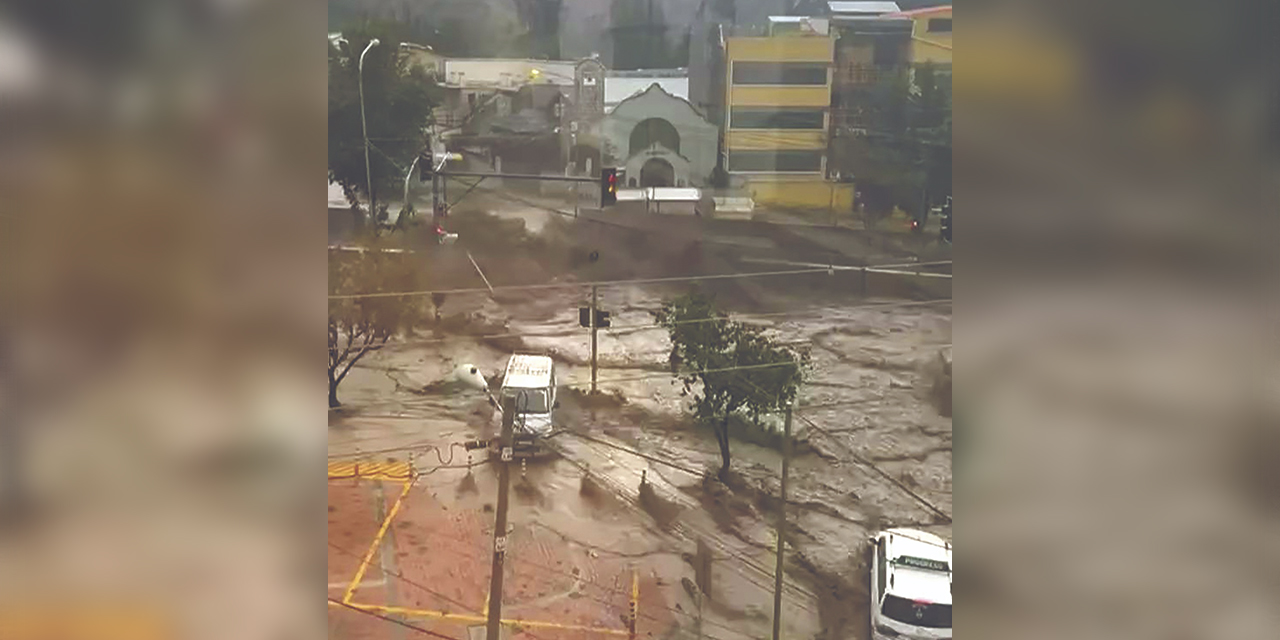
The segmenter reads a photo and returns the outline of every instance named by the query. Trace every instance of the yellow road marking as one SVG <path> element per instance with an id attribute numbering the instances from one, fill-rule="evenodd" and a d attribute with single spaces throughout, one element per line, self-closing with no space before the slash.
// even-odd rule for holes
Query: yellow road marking
<path id="1" fill-rule="evenodd" d="M 357 603 L 347 603 L 352 607 L 389 614 L 396 614 L 417 617 L 425 617 L 462 622 L 469 622 L 474 623 L 487 622 L 487 616 L 478 616 L 463 614 L 454 614 L 437 611 Z M 607 628 L 517 619 L 501 619 L 500 624 L 534 628 L 548 628 L 575 631 L 583 631 L 616 635 L 628 635 L 629 631 Z"/>
<path id="2" fill-rule="evenodd" d="M 349 604 L 353 594 L 360 582 L 392 521 L 400 508 L 414 482 L 404 482 L 404 489 L 385 518 L 378 532 L 368 550 L 356 574 L 344 595 L 342 602 Z"/>
<path id="3" fill-rule="evenodd" d="M 413 475 L 414 470 L 411 464 L 405 461 L 380 462 L 375 461 L 343 461 L 328 463 L 328 479 L 332 480 L 357 478 L 401 481 L 410 479 Z"/>

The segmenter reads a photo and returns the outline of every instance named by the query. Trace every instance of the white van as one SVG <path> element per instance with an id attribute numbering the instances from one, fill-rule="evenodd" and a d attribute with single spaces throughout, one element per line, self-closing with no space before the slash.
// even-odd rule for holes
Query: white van
<path id="1" fill-rule="evenodd" d="M 914 529 L 894 528 L 877 533 L 871 540 L 871 611 L 872 639 L 877 640 L 950 640 L 952 636 L 952 551 L 950 543 L 935 535 Z"/>
<path id="2" fill-rule="evenodd" d="M 515 354 L 510 357 L 504 374 L 498 401 L 502 406 L 508 397 L 514 399 L 516 410 L 514 423 L 517 434 L 544 436 L 551 432 L 553 411 L 557 406 L 555 369 L 553 360 L 548 356 L 525 354 Z"/>

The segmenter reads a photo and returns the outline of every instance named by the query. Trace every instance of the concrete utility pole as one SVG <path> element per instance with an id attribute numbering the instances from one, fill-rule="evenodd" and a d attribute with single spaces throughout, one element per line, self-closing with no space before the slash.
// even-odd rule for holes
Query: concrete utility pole
<path id="1" fill-rule="evenodd" d="M 513 456 L 512 444 L 514 423 L 514 415 L 516 410 L 515 397 L 503 397 L 502 416 L 502 427 L 500 443 L 499 490 L 494 533 L 494 552 L 491 571 L 491 581 L 486 640 L 500 640 L 502 594 L 505 551 L 507 547 L 507 525 L 509 477 L 509 464 Z"/>
<path id="2" fill-rule="evenodd" d="M 590 315 L 591 343 L 591 394 L 597 393 L 597 302 L 598 288 L 594 284 L 592 287 L 592 297 Z"/>
<path id="3" fill-rule="evenodd" d="M 777 542 L 775 576 L 774 611 L 772 633 L 772 640 L 779 640 L 780 636 L 781 608 L 784 550 L 785 545 L 784 541 L 786 518 L 786 493 L 788 476 L 791 441 L 792 407 L 788 401 L 785 415 L 780 500 L 777 525 Z"/>

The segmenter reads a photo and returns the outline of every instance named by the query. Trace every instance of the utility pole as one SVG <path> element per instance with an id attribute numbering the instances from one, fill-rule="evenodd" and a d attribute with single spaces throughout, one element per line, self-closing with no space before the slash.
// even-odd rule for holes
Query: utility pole
<path id="1" fill-rule="evenodd" d="M 788 476 L 791 441 L 792 407 L 788 401 L 785 415 L 780 500 L 777 525 L 777 542 L 775 576 L 774 611 L 772 633 L 772 640 L 780 640 L 780 624 L 784 550 L 785 544 L 784 540 L 786 519 L 786 493 Z"/>
<path id="2" fill-rule="evenodd" d="M 502 426 L 500 443 L 499 490 L 495 522 L 493 555 L 488 613 L 486 640 L 499 640 L 505 552 L 507 547 L 507 523 L 509 478 L 509 463 L 512 458 L 512 443 L 514 423 L 514 415 L 516 410 L 515 397 L 503 397 L 502 412 Z"/>
<path id="3" fill-rule="evenodd" d="M 595 394 L 597 390 L 597 318 L 598 312 L 597 308 L 598 290 L 598 286 L 592 285 L 592 296 L 590 316 L 591 342 L 591 393 Z"/>

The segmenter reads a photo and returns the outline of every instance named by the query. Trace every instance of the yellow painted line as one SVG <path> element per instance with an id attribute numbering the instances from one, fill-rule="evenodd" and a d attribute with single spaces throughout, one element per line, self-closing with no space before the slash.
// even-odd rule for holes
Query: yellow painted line
<path id="1" fill-rule="evenodd" d="M 453 614 L 436 611 L 356 603 L 349 603 L 351 606 L 371 611 L 417 617 L 425 617 L 463 622 L 487 622 L 487 616 L 477 616 L 462 614 Z M 500 624 L 533 628 L 547 628 L 574 631 L 583 631 L 616 635 L 628 635 L 629 631 L 608 628 L 516 619 L 502 619 Z"/>
<path id="2" fill-rule="evenodd" d="M 357 478 L 387 480 L 406 480 L 412 477 L 414 471 L 410 463 L 403 461 L 386 462 L 368 461 L 360 462 L 334 462 L 328 464 L 328 479 L 344 479 Z"/>
<path id="3" fill-rule="evenodd" d="M 375 552 L 377 551 L 382 539 L 412 486 L 413 482 L 404 482 L 404 489 L 385 518 L 378 532 L 368 550 L 356 574 L 344 595 L 342 602 L 349 604 L 353 594 L 361 581 Z"/>

